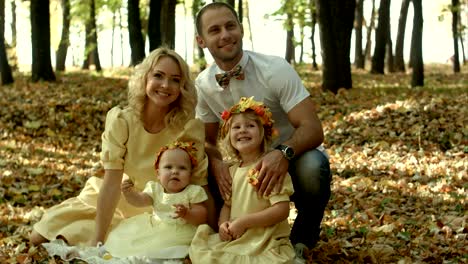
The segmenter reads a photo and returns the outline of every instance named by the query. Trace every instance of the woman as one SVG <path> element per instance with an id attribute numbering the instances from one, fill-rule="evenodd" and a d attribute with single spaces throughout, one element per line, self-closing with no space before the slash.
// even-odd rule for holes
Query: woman
<path id="1" fill-rule="evenodd" d="M 196 92 L 190 74 L 188 64 L 175 52 L 166 48 L 155 49 L 141 64 L 136 67 L 129 81 L 128 94 L 128 106 L 123 109 L 115 107 L 108 112 L 104 131 L 102 135 L 102 146 L 101 159 L 105 170 L 104 179 L 91 177 L 78 197 L 71 198 L 47 210 L 41 220 L 35 224 L 29 240 L 35 245 L 61 237 L 70 245 L 96 245 L 100 242 L 104 243 L 108 233 L 123 219 L 145 212 L 151 212 L 151 207 L 143 208 L 133 207 L 121 198 L 120 186 L 123 179 L 130 178 L 138 190 L 143 190 L 147 181 L 154 178 L 153 164 L 155 156 L 159 149 L 168 143 L 176 140 L 191 141 L 195 143 L 199 165 L 193 173 L 191 183 L 204 186 L 207 184 L 207 160 L 204 149 L 204 125 L 194 117 L 194 111 L 197 100 Z"/>

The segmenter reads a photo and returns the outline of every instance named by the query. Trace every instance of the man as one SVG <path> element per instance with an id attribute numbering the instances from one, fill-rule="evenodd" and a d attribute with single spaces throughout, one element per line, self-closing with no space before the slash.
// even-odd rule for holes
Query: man
<path id="1" fill-rule="evenodd" d="M 279 130 L 279 137 L 273 144 L 275 149 L 267 154 L 257 166 L 260 172 L 258 194 L 267 195 L 280 187 L 287 172 L 291 174 L 295 190 L 292 198 L 298 211 L 291 233 L 291 240 L 297 251 L 301 252 L 305 247 L 312 248 L 319 238 L 321 220 L 330 195 L 330 183 L 331 177 L 328 159 L 321 145 L 324 136 L 321 123 L 317 116 L 314 105 L 298 74 L 284 59 L 243 50 L 242 44 L 243 30 L 236 12 L 229 4 L 216 2 L 207 5 L 201 9 L 196 18 L 197 42 L 201 48 L 207 48 L 216 62 L 200 73 L 196 80 L 198 94 L 197 115 L 205 124 L 207 151 L 210 163 L 210 174 L 215 177 L 220 193 L 225 199 L 230 197 L 231 192 L 230 177 L 227 165 L 222 160 L 220 153 L 216 147 L 221 112 L 235 104 L 243 96 L 247 97 L 254 96 L 255 100 L 261 101 L 272 110 L 275 128 Z"/>

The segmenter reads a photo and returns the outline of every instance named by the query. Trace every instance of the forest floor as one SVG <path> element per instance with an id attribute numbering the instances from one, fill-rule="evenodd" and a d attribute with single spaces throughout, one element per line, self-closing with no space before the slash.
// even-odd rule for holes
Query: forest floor
<path id="1" fill-rule="evenodd" d="M 461 74 L 453 74 L 448 65 L 426 65 L 425 88 L 409 88 L 411 74 L 372 75 L 363 71 L 353 71 L 353 88 L 334 95 L 320 90 L 320 72 L 312 72 L 305 66 L 299 67 L 299 71 L 316 104 L 325 132 L 325 146 L 329 153 L 333 175 L 332 194 L 322 224 L 321 239 L 315 248 L 307 252 L 309 263 L 468 263 L 467 193 L 468 187 L 468 73 L 465 67 Z M 87 178 L 92 175 L 103 176 L 103 171 L 99 162 L 100 138 L 104 124 L 105 114 L 112 106 L 125 103 L 128 70 L 98 74 L 80 71 L 59 75 L 57 83 L 30 83 L 26 77 L 16 76 L 15 85 L 0 87 L 0 263 L 64 263 L 57 259 L 49 258 L 44 248 L 32 246 L 28 243 L 28 235 L 33 224 L 38 221 L 46 208 L 78 194 Z"/>

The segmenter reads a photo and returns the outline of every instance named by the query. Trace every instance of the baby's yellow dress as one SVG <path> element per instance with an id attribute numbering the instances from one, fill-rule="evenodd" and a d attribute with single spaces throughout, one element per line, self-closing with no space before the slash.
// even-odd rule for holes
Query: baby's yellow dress
<path id="1" fill-rule="evenodd" d="M 232 241 L 221 241 L 218 233 L 216 233 L 207 225 L 200 225 L 189 249 L 190 258 L 193 264 L 217 264 L 231 263 L 242 264 L 269 264 L 292 263 L 295 253 L 289 238 L 290 232 L 290 227 L 286 219 L 276 225 L 265 227 L 248 229 L 240 238 Z M 261 211 L 278 202 L 288 201 L 293 192 L 293 186 L 289 173 L 285 179 L 281 191 L 277 194 L 273 194 L 266 198 L 258 197 L 256 190 L 248 181 L 248 173 L 249 169 L 254 168 L 256 163 L 245 167 L 231 166 L 230 171 L 232 178 L 231 219 L 233 219 L 248 214 Z"/>
<path id="2" fill-rule="evenodd" d="M 190 224 L 179 218 L 174 218 L 175 204 L 182 204 L 188 207 L 192 204 L 201 203 L 207 199 L 207 195 L 202 187 L 195 185 L 189 185 L 182 191 L 178 193 L 165 193 L 161 184 L 150 180 L 143 191 L 153 197 L 153 214 L 144 213 L 124 220 L 111 232 L 104 246 L 109 253 L 115 257 L 142 256 L 150 258 L 163 259 L 179 259 L 187 256 L 189 247 L 198 226 Z"/>
<path id="3" fill-rule="evenodd" d="M 197 156 L 198 164 L 193 173 L 191 180 L 191 184 L 202 185 L 207 185 L 207 170 L 208 162 L 204 149 L 205 136 L 203 123 L 197 119 L 193 119 L 187 122 L 184 127 L 172 129 L 166 128 L 159 132 L 153 134 L 146 131 L 142 123 L 131 108 L 122 108 L 114 107 L 108 113 L 106 119 L 105 130 L 102 135 L 102 146 L 101 159 L 104 169 L 111 169 L 124 170 L 124 177 L 132 179 L 137 190 L 141 191 L 149 180 L 156 180 L 154 165 L 156 154 L 163 146 L 175 140 L 193 141 L 198 151 Z M 94 238 L 96 209 L 98 193 L 102 183 L 102 179 L 94 176 L 89 178 L 80 194 L 46 210 L 41 220 L 33 226 L 36 231 L 49 240 L 53 240 L 62 235 L 71 245 L 89 245 Z M 111 223 L 110 232 L 122 220 L 144 212 L 152 212 L 152 207 L 140 208 L 134 207 L 127 203 L 122 195 L 121 197 Z"/>

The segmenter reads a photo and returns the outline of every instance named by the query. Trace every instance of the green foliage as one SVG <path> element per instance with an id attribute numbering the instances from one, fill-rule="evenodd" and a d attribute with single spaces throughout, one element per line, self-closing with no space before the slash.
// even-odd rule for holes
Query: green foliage
<path id="1" fill-rule="evenodd" d="M 203 0 L 193 0 L 192 7 L 192 15 L 195 19 L 196 15 L 201 8 L 205 5 L 205 1 Z"/>

